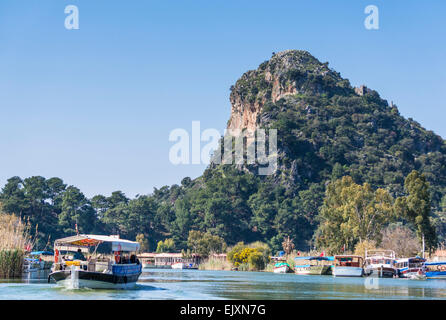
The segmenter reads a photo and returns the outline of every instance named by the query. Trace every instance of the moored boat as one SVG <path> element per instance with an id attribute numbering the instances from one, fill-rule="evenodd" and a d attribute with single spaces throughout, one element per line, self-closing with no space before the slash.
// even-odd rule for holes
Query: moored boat
<path id="1" fill-rule="evenodd" d="M 365 254 L 364 275 L 369 276 L 373 276 L 383 278 L 394 278 L 397 274 L 397 269 L 395 266 L 395 252 L 392 250 L 381 250 L 366 250 Z"/>
<path id="2" fill-rule="evenodd" d="M 198 266 L 196 264 L 192 263 L 181 262 L 177 262 L 177 263 L 172 264 L 171 268 L 174 269 L 192 269 L 190 270 L 196 269 L 194 270 L 198 269 Z"/>
<path id="3" fill-rule="evenodd" d="M 274 265 L 273 270 L 274 273 L 288 273 L 291 269 L 288 263 L 284 262 L 279 262 Z"/>
<path id="4" fill-rule="evenodd" d="M 30 252 L 24 259 L 24 272 L 32 272 L 36 271 L 47 270 L 51 268 L 52 264 L 53 253 L 48 251 L 33 251 L 35 252 Z"/>
<path id="5" fill-rule="evenodd" d="M 327 275 L 331 274 L 332 261 L 334 261 L 334 257 L 307 256 L 305 257 L 296 257 L 295 260 L 297 264 L 294 268 L 295 273 L 299 275 Z"/>
<path id="6" fill-rule="evenodd" d="M 398 272 L 398 277 L 402 278 L 419 279 L 425 278 L 426 269 L 425 264 L 426 259 L 419 257 L 412 257 L 410 258 L 401 258 L 396 261 L 396 265 Z"/>
<path id="7" fill-rule="evenodd" d="M 334 255 L 334 264 L 332 268 L 332 272 L 333 276 L 338 277 L 363 277 L 363 257 L 354 255 Z"/>
<path id="8" fill-rule="evenodd" d="M 425 262 L 425 266 L 426 268 L 425 273 L 427 278 L 442 279 L 446 279 L 446 261 L 432 261 L 430 262 Z"/>
<path id="9" fill-rule="evenodd" d="M 123 239 L 113 236 L 91 235 L 78 235 L 76 236 L 55 240 L 55 261 L 52 272 L 49 276 L 47 280 L 54 279 L 58 285 L 62 285 L 71 289 L 83 288 L 100 289 L 128 289 L 134 287 L 141 273 L 142 267 L 135 255 L 128 256 L 128 253 L 135 252 L 139 249 L 139 243 Z M 114 254 L 114 259 L 99 256 L 95 258 L 90 257 L 88 260 L 84 258 L 82 252 L 88 253 L 90 247 L 95 247 L 93 255 L 95 254 L 98 246 L 103 243 L 110 243 L 112 251 Z M 63 256 L 59 256 L 61 252 L 67 252 Z"/>

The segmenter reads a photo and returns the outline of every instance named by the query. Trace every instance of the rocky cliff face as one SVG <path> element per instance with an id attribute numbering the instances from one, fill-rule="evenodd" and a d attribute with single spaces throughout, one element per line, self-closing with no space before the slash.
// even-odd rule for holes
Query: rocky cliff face
<path id="1" fill-rule="evenodd" d="M 348 81 L 343 80 L 338 73 L 333 71 L 328 68 L 328 63 L 322 63 L 306 51 L 288 50 L 273 55 L 271 59 L 261 64 L 258 69 L 246 72 L 236 83 L 231 89 L 230 99 L 231 105 L 231 116 L 228 122 L 227 128 L 234 130 L 245 130 L 248 132 L 254 132 L 260 121 L 259 116 L 263 109 L 264 105 L 268 102 L 274 103 L 288 95 L 305 94 L 322 94 L 328 89 L 325 82 L 332 82 L 332 85 L 339 85 L 342 89 L 350 88 Z"/>
<path id="2" fill-rule="evenodd" d="M 438 203 L 446 188 L 446 144 L 443 139 L 414 121 L 401 116 L 396 106 L 381 98 L 377 92 L 364 86 L 353 88 L 347 79 L 343 79 L 339 73 L 329 68 L 327 63 L 322 63 L 306 51 L 288 50 L 273 55 L 271 59 L 263 63 L 255 70 L 246 72 L 231 89 L 230 99 L 231 105 L 231 115 L 227 125 L 228 129 L 244 131 L 245 136 L 259 128 L 277 129 L 278 165 L 274 175 L 263 177 L 275 185 L 281 185 L 295 192 L 309 188 L 313 184 L 323 186 L 325 182 L 349 174 L 359 183 L 368 182 L 377 187 L 385 187 L 400 195 L 405 178 L 414 168 L 424 173 L 434 188 L 433 195 L 434 202 Z M 258 166 L 242 164 L 236 168 L 257 174 Z"/>

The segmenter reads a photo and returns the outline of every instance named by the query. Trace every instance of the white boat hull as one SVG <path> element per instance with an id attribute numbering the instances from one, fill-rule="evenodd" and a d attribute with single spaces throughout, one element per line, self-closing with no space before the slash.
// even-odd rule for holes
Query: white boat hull
<path id="1" fill-rule="evenodd" d="M 338 277 L 362 277 L 363 275 L 363 268 L 359 267 L 350 267 L 334 266 L 332 272 L 333 276 Z"/>
<path id="2" fill-rule="evenodd" d="M 280 267 L 274 268 L 273 271 L 275 273 L 288 273 L 290 269 L 288 266 L 282 266 Z"/>

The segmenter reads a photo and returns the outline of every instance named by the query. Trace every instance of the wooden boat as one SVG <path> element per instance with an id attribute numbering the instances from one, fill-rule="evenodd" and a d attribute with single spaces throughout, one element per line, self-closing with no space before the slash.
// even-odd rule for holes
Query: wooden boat
<path id="1" fill-rule="evenodd" d="M 396 265 L 398 277 L 402 278 L 419 279 L 426 278 L 426 269 L 425 265 L 426 259 L 418 257 L 413 257 L 409 258 L 404 258 L 396 260 Z"/>
<path id="2" fill-rule="evenodd" d="M 274 265 L 273 270 L 274 273 L 288 273 L 291 269 L 288 263 L 284 262 L 279 262 Z"/>
<path id="3" fill-rule="evenodd" d="M 305 257 L 296 257 L 295 260 L 297 264 L 294 268 L 295 273 L 299 275 L 327 275 L 331 274 L 331 269 L 332 261 L 334 261 L 334 257 L 307 256 Z"/>
<path id="4" fill-rule="evenodd" d="M 48 278 L 48 282 L 53 278 L 58 285 L 62 285 L 70 289 L 84 288 L 99 289 L 128 289 L 134 287 L 141 273 L 142 266 L 136 258 L 136 255 L 132 255 L 129 260 L 126 253 L 135 252 L 139 250 L 139 243 L 127 240 L 121 239 L 115 236 L 89 235 L 78 235 L 70 237 L 56 240 L 55 245 L 55 261 L 52 272 Z M 72 256 L 70 254 L 78 251 L 89 252 L 89 248 L 94 247 L 94 256 L 98 246 L 103 243 L 111 243 L 111 248 L 114 253 L 114 259 L 104 258 L 99 257 L 95 258 L 90 258 L 86 261 L 76 258 L 77 253 Z M 61 252 L 66 252 L 64 256 L 60 256 Z"/>
<path id="5" fill-rule="evenodd" d="M 383 278 L 394 278 L 397 274 L 397 269 L 395 266 L 395 252 L 392 250 L 366 250 L 365 253 L 364 276 L 371 276 Z"/>
<path id="6" fill-rule="evenodd" d="M 433 261 L 431 262 L 425 262 L 425 273 L 427 278 L 440 279 L 446 279 L 446 261 Z"/>
<path id="7" fill-rule="evenodd" d="M 332 268 L 332 272 L 333 276 L 338 277 L 363 277 L 363 257 L 354 255 L 334 255 L 334 264 Z"/>

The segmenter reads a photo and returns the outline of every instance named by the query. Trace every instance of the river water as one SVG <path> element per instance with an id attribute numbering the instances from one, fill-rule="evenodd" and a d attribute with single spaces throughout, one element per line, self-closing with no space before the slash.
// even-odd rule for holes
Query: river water
<path id="1" fill-rule="evenodd" d="M 54 283 L 47 283 L 47 273 L 33 273 L 25 275 L 22 280 L 0 280 L 0 299 L 29 299 L 33 300 L 44 299 L 52 300 L 61 299 L 139 299 L 240 299 L 387 299 L 446 299 L 446 280 L 427 280 L 423 281 L 399 279 L 353 278 L 335 278 L 331 276 L 307 276 L 291 274 L 278 274 L 262 272 L 216 271 L 159 269 L 144 269 L 134 290 L 101 290 L 81 289 L 69 290 L 59 287 Z"/>

